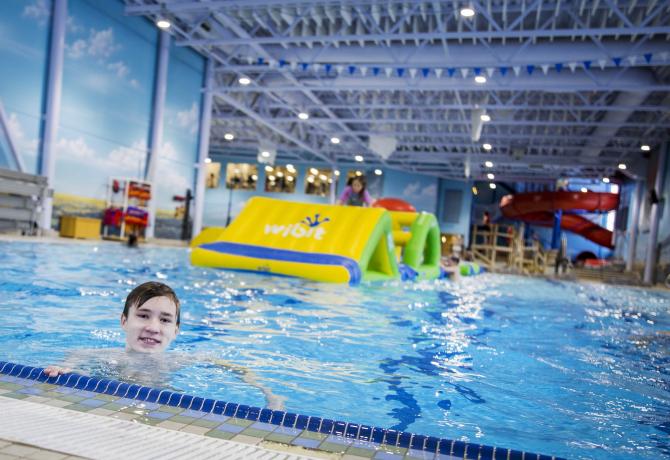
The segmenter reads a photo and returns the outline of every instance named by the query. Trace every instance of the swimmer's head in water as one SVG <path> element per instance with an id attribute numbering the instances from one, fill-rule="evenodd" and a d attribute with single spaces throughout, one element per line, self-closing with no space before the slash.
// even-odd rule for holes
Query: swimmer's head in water
<path id="1" fill-rule="evenodd" d="M 127 298 L 121 318 L 121 325 L 126 333 L 126 344 L 128 349 L 141 352 L 160 352 L 167 348 L 179 332 L 180 316 L 179 300 L 173 290 L 167 285 L 157 282 L 147 282 L 135 288 Z"/>

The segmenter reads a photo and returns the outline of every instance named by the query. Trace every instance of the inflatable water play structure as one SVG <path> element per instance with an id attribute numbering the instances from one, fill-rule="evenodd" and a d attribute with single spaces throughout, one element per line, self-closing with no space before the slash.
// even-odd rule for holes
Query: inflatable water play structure
<path id="1" fill-rule="evenodd" d="M 578 214 L 585 212 L 605 212 L 617 209 L 619 202 L 619 195 L 613 193 L 557 191 L 551 192 L 523 193 L 503 197 L 500 206 L 503 215 L 508 218 L 527 222 L 531 224 L 551 227 L 554 223 L 554 211 L 564 211 L 561 217 L 561 228 L 578 234 L 591 241 L 604 247 L 613 248 L 612 232 Z"/>
<path id="2" fill-rule="evenodd" d="M 361 281 L 397 279 L 430 279 L 439 277 L 440 243 L 439 227 L 434 214 L 407 212 L 391 212 L 379 207 L 370 208 L 293 202 L 262 197 L 253 197 L 230 225 L 225 228 L 215 227 L 206 229 L 191 241 L 191 263 L 198 266 L 226 268 L 292 276 L 327 282 L 356 284 Z"/>

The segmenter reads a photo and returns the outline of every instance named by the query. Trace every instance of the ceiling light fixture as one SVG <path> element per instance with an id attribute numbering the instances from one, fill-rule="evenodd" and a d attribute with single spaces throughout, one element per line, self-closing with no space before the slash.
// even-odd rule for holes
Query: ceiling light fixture
<path id="1" fill-rule="evenodd" d="M 298 118 L 302 120 L 306 120 L 309 119 L 309 114 L 305 112 L 302 112 L 298 113 Z"/>
<path id="2" fill-rule="evenodd" d="M 335 176 L 339 176 L 340 175 L 340 171 L 339 170 L 335 170 L 334 172 Z"/>
<path id="3" fill-rule="evenodd" d="M 589 190 L 585 187 L 581 187 L 581 189 L 580 189 L 582 193 L 587 193 L 588 191 Z"/>
<path id="4" fill-rule="evenodd" d="M 487 177 L 489 180 L 493 180 L 495 177 L 496 176 L 492 173 L 488 173 L 487 176 Z"/>
<path id="5" fill-rule="evenodd" d="M 360 171 L 358 169 L 355 173 L 356 176 L 361 176 L 364 174 Z"/>
<path id="6" fill-rule="evenodd" d="M 488 143 L 484 143 L 482 146 L 484 150 L 490 151 L 492 149 L 492 145 Z M 491 166 L 486 165 L 489 167 Z M 491 162 L 486 162 L 489 163 Z M 491 165 L 492 167 L 492 164 Z"/>
<path id="7" fill-rule="evenodd" d="M 171 27 L 171 23 L 167 20 L 165 19 L 158 19 L 156 22 L 156 26 L 161 29 L 166 30 L 170 28 Z"/>
<path id="8" fill-rule="evenodd" d="M 271 154 L 270 153 L 269 151 L 262 151 L 261 154 L 261 156 L 265 158 L 269 158 Z"/>
<path id="9" fill-rule="evenodd" d="M 492 168 L 494 165 L 492 161 L 487 161 L 486 160 L 485 165 L 487 168 Z"/>
<path id="10" fill-rule="evenodd" d="M 313 175 L 317 175 L 318 174 L 318 170 L 315 168 L 310 168 L 309 172 Z"/>
<path id="11" fill-rule="evenodd" d="M 340 139 L 337 137 L 332 137 L 330 140 L 331 143 L 334 144 L 338 144 L 340 143 Z"/>
<path id="12" fill-rule="evenodd" d="M 359 162 L 363 162 L 364 161 L 364 157 L 361 155 L 357 155 L 354 157 L 355 161 Z"/>
<path id="13" fill-rule="evenodd" d="M 651 150 L 650 146 L 645 144 L 646 145 L 641 145 L 640 149 L 643 151 L 649 151 Z"/>
<path id="14" fill-rule="evenodd" d="M 250 84 L 251 83 L 251 79 L 247 77 L 240 77 L 238 80 L 239 84 L 245 86 Z"/>
<path id="15" fill-rule="evenodd" d="M 383 174 L 382 170 L 380 169 L 375 169 L 374 171 L 375 175 L 379 175 L 378 176 Z"/>
<path id="16" fill-rule="evenodd" d="M 618 168 L 621 170 L 625 170 L 627 169 L 627 165 L 624 163 L 620 163 L 619 165 L 618 163 Z"/>
<path id="17" fill-rule="evenodd" d="M 475 14 L 475 12 L 473 8 L 469 7 L 465 7 L 460 10 L 460 14 L 462 17 L 469 18 L 473 17 Z"/>
<path id="18" fill-rule="evenodd" d="M 487 122 L 491 121 L 491 117 L 487 114 L 485 113 L 480 116 L 481 121 L 486 122 Z"/>
<path id="19" fill-rule="evenodd" d="M 225 133 L 224 135 L 224 139 L 228 141 L 230 141 L 234 140 L 235 137 L 234 134 L 230 133 Z"/>
<path id="20" fill-rule="evenodd" d="M 496 184 L 494 183 L 490 183 L 489 185 L 490 189 L 496 189 Z"/>
<path id="21" fill-rule="evenodd" d="M 603 183 L 610 183 L 610 179 L 607 177 L 603 177 L 602 180 Z"/>
<path id="22" fill-rule="evenodd" d="M 208 157 L 206 158 L 205 158 L 204 162 L 207 163 L 211 163 L 212 161 L 212 159 Z"/>
<path id="23" fill-rule="evenodd" d="M 479 84 L 483 84 L 487 82 L 487 78 L 485 76 L 481 75 L 477 75 L 474 79 L 475 83 Z"/>
<path id="24" fill-rule="evenodd" d="M 472 193 L 475 195 L 479 194 L 478 193 L 478 188 L 475 186 L 473 186 L 472 189 Z"/>

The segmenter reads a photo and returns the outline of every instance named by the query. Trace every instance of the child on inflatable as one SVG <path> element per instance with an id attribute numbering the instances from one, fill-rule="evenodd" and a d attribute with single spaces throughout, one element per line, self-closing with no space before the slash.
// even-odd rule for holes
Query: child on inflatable
<path id="1" fill-rule="evenodd" d="M 369 206 L 372 204 L 372 200 L 366 189 L 366 184 L 364 176 L 358 176 L 350 179 L 347 186 L 336 203 L 340 205 L 359 206 Z"/>

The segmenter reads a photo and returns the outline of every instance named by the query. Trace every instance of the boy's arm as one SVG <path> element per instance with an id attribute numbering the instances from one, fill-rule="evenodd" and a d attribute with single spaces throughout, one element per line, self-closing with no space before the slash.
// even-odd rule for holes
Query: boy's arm
<path id="1" fill-rule="evenodd" d="M 213 363 L 215 364 L 231 370 L 241 376 L 242 380 L 246 383 L 257 388 L 262 392 L 266 399 L 267 404 L 267 408 L 274 410 L 284 410 L 284 403 L 286 399 L 285 397 L 276 395 L 267 387 L 258 382 L 258 381 L 254 372 L 246 368 L 220 359 L 213 359 Z"/>

